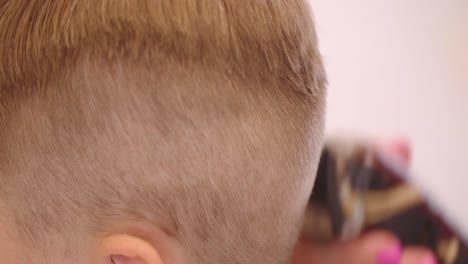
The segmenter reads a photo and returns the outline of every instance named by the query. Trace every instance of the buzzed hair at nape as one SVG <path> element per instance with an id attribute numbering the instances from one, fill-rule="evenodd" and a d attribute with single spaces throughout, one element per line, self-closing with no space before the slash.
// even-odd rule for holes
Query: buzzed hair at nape
<path id="1" fill-rule="evenodd" d="M 57 234 L 103 233 L 113 232 L 119 222 L 145 222 L 160 226 L 168 233 L 180 240 L 201 263 L 223 263 L 227 258 L 233 262 L 271 263 L 285 257 L 281 246 L 296 236 L 299 223 L 286 235 L 277 229 L 299 220 L 304 204 L 295 204 L 294 189 L 311 188 L 313 176 L 304 174 L 313 170 L 321 141 L 326 82 L 311 15 L 306 0 L 243 1 L 237 0 L 158 0 L 133 1 L 89 0 L 78 1 L 8 0 L 0 2 L 0 174 L 0 199 L 6 200 L 27 243 L 31 245 Z M 143 236 L 145 232 L 133 226 L 133 232 Z M 226 250 L 237 245 L 240 254 Z"/>

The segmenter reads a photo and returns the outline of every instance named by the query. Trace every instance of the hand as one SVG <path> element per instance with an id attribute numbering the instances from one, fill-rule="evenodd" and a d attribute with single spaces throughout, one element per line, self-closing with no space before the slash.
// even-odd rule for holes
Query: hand
<path id="1" fill-rule="evenodd" d="M 318 244 L 305 240 L 301 240 L 297 246 L 293 257 L 292 264 L 383 264 L 436 264 L 437 262 L 434 254 L 428 249 L 420 247 L 414 247 L 402 248 L 399 239 L 390 233 L 383 231 L 373 231 L 351 241 L 341 242 L 336 242 L 328 245 Z M 392 140 L 376 144 L 376 148 L 381 148 L 390 154 L 394 155 L 408 164 L 410 159 L 409 144 L 402 140 Z"/>
<path id="2" fill-rule="evenodd" d="M 421 247 L 410 247 L 402 249 L 398 238 L 387 232 L 381 231 L 375 231 L 352 241 L 342 242 L 337 242 L 327 245 L 318 245 L 304 240 L 300 241 L 296 249 L 292 262 L 292 264 L 385 264 L 435 264 L 437 263 L 433 253 L 429 250 Z"/>

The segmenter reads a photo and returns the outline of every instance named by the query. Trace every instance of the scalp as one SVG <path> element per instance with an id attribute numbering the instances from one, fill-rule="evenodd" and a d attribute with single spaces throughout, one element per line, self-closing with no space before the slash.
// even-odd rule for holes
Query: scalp
<path id="1" fill-rule="evenodd" d="M 14 215 L 26 244 L 36 245 L 60 234 L 96 234 L 113 231 L 115 224 L 133 220 L 159 226 L 179 240 L 199 263 L 281 263 L 293 243 L 312 182 L 321 143 L 325 89 L 325 78 L 312 22 L 306 1 L 249 1 L 231 0 L 123 1 L 100 0 L 70 1 L 12 0 L 0 2 L 0 66 L 0 195 Z"/>

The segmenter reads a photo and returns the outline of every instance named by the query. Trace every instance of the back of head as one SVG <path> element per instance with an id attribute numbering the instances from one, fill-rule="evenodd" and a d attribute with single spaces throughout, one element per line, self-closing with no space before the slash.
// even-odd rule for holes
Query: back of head
<path id="1" fill-rule="evenodd" d="M 4 236 L 23 251 L 14 263 L 40 263 L 90 263 L 89 253 L 96 238 L 115 233 L 131 234 L 157 246 L 158 229 L 178 243 L 189 263 L 285 263 L 296 238 L 306 201 L 313 183 L 321 142 L 325 77 L 306 0 L 245 1 L 235 0 L 120 1 L 100 0 L 67 1 L 8 0 L 0 2 L 0 164 L 0 223 L 11 226 Z"/>

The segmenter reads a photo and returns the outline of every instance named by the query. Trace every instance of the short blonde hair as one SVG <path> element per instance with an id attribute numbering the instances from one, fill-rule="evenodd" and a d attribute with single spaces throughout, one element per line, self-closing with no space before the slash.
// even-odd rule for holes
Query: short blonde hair
<path id="1" fill-rule="evenodd" d="M 230 0 L 148 0 L 138 1 L 84 0 L 80 1 L 8 0 L 0 2 L 0 179 L 0 197 L 7 205 L 27 243 L 42 241 L 65 233 L 69 237 L 110 232 L 121 222 L 142 221 L 160 226 L 181 242 L 199 263 L 281 263 L 296 236 L 307 197 L 296 197 L 300 190 L 311 189 L 321 143 L 325 89 L 325 77 L 312 20 L 306 0 L 260 0 L 252 1 Z"/>

